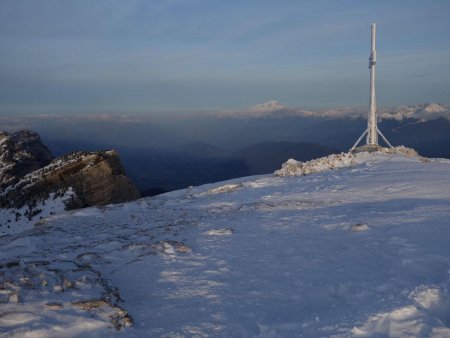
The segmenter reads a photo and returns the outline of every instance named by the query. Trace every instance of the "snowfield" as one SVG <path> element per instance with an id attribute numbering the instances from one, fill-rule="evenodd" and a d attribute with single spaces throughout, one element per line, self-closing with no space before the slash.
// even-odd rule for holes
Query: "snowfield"
<path id="1" fill-rule="evenodd" d="M 369 337 L 450 337 L 450 160 L 424 160 L 397 154 L 364 153 L 347 166 L 301 176 L 254 176 L 174 192 L 125 204 L 79 210 L 50 216 L 32 229 L 0 237 L 0 335 L 7 337 Z"/>

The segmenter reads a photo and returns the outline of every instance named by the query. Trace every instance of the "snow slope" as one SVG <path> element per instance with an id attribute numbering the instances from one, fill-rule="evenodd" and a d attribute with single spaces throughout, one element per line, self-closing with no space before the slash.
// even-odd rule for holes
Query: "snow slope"
<path id="1" fill-rule="evenodd" d="M 0 238 L 0 334 L 9 337 L 347 337 L 450 337 L 450 160 L 434 160 L 424 162 L 417 158 L 388 154 L 364 154 L 365 158 L 350 166 L 304 176 L 278 177 L 267 175 L 244 178 L 175 192 L 126 204 L 80 210 L 52 216 L 34 229 Z"/>
<path id="2" fill-rule="evenodd" d="M 70 188 L 65 191 L 66 192 L 51 193 L 45 198 L 37 202 L 33 208 L 30 208 L 29 205 L 25 205 L 20 208 L 0 208 L 0 236 L 10 234 L 19 233 L 26 230 L 32 229 L 35 225 L 40 223 L 47 217 L 53 214 L 63 212 L 66 207 L 66 202 L 76 195 L 74 191 Z M 35 211 L 39 211 L 38 213 L 34 214 Z"/>

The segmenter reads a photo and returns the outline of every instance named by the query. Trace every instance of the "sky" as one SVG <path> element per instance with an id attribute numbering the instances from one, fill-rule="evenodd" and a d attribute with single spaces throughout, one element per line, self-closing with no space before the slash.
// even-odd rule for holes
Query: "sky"
<path id="1" fill-rule="evenodd" d="M 382 106 L 431 102 L 450 104 L 450 0 L 373 1 L 365 0 L 272 0 L 151 0 L 76 0 L 0 0 L 0 114 L 87 113 L 160 113 L 214 111 L 243 108 L 274 99 L 287 106 L 311 109 L 364 106 L 368 104 L 370 37 L 370 23 L 377 22 L 377 103 Z"/>

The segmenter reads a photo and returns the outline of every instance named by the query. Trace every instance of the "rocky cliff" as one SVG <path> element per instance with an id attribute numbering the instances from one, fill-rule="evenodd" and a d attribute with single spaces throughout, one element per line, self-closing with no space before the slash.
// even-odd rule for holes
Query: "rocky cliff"
<path id="1" fill-rule="evenodd" d="M 21 177 L 46 165 L 52 161 L 53 157 L 50 151 L 42 142 L 40 136 L 36 133 L 29 130 L 23 130 L 16 133 L 9 134 L 0 130 L 0 189 L 3 189 L 7 186 L 15 183 L 19 181 Z"/>
<path id="2" fill-rule="evenodd" d="M 51 168 L 43 168 L 42 183 L 51 188 L 52 190 L 70 187 L 75 191 L 77 198 L 74 199 L 72 207 L 81 207 L 95 205 L 103 205 L 134 200 L 140 197 L 139 191 L 134 185 L 125 175 L 124 169 L 120 161 L 118 153 L 113 150 L 88 153 L 84 152 L 74 153 L 55 163 Z"/>
<path id="3" fill-rule="evenodd" d="M 98 206 L 134 200 L 140 197 L 139 191 L 127 177 L 117 152 L 113 150 L 92 152 L 76 152 L 52 160 L 52 156 L 49 150 L 42 143 L 38 134 L 28 131 L 24 131 L 10 135 L 0 131 L 0 226 L 6 226 L 10 228 L 14 222 L 31 221 L 37 217 L 42 218 L 60 211 L 91 206 Z"/>
<path id="4" fill-rule="evenodd" d="M 10 208 L 21 208 L 25 205 L 34 205 L 48 198 L 52 193 L 61 196 L 68 191 L 72 191 L 71 197 L 66 203 L 67 209 L 79 208 L 89 206 L 124 202 L 140 198 L 139 192 L 132 182 L 126 177 L 118 155 L 116 151 L 86 152 L 77 152 L 56 159 L 46 166 L 26 175 L 14 185 L 7 187 L 0 197 L 0 206 Z"/>

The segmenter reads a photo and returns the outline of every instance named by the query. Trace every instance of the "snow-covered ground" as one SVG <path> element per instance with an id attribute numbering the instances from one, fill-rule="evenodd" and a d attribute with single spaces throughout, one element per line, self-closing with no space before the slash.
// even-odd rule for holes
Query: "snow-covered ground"
<path id="1" fill-rule="evenodd" d="M 85 209 L 52 216 L 33 229 L 0 238 L 0 335 L 8 337 L 264 337 L 450 337 L 450 161 L 442 160 L 421 161 L 416 158 L 390 154 L 366 155 L 364 160 L 350 166 L 304 176 L 278 177 L 270 175 L 250 177 L 175 192 L 122 205 Z"/>
<path id="2" fill-rule="evenodd" d="M 30 208 L 27 204 L 20 208 L 0 208 L 0 236 L 9 234 L 9 235 L 22 232 L 33 228 L 37 224 L 44 222 L 47 217 L 54 214 L 63 212 L 66 207 L 66 202 L 75 196 L 75 192 L 70 188 L 63 193 L 56 194 L 54 193 L 50 193 L 47 198 L 37 201 L 36 206 Z"/>

